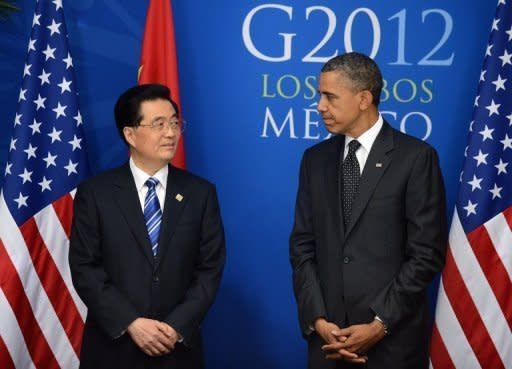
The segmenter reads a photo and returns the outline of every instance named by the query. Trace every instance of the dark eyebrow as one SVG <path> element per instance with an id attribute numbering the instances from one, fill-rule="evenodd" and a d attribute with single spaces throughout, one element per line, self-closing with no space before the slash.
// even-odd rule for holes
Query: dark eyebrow
<path id="1" fill-rule="evenodd" d="M 167 118 L 164 116 L 158 116 L 154 118 L 151 122 L 152 123 L 162 120 L 164 120 Z M 176 112 L 172 114 L 170 118 L 172 119 L 177 117 L 177 113 Z"/>
<path id="2" fill-rule="evenodd" d="M 317 90 L 318 94 L 320 95 L 324 95 L 328 97 L 336 97 L 337 95 L 333 93 L 327 91 L 323 91 L 323 92 L 319 90 Z"/>
<path id="3" fill-rule="evenodd" d="M 163 120 L 166 118 L 162 116 L 158 116 L 156 117 L 151 121 L 153 122 L 160 121 L 158 120 Z"/>

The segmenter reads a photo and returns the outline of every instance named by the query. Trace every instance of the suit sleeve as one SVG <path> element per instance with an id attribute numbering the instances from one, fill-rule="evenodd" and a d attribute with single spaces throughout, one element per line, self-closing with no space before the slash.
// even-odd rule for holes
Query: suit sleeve
<path id="1" fill-rule="evenodd" d="M 110 282 L 109 278 L 102 265 L 101 242 L 98 209 L 91 186 L 83 185 L 78 188 L 74 202 L 74 214 L 70 239 L 69 261 L 73 283 L 76 290 L 87 307 L 88 312 L 105 332 L 113 339 L 123 334 L 129 324 L 140 315 L 126 299 Z"/>
<path id="2" fill-rule="evenodd" d="M 180 304 L 166 317 L 165 322 L 171 326 L 182 335 L 186 345 L 193 345 L 196 339 L 201 323 L 209 308 L 213 302 L 220 283 L 225 261 L 225 243 L 224 232 L 216 192 L 214 187 L 210 185 L 201 225 L 201 242 L 195 268 L 193 280 L 188 290 L 182 303 Z"/>
<path id="3" fill-rule="evenodd" d="M 317 317 L 327 317 L 324 301 L 317 272 L 316 255 L 316 242 L 315 238 L 311 204 L 311 198 L 307 160 L 307 151 L 302 160 L 300 169 L 299 184 L 296 202 L 295 217 L 293 229 L 290 238 L 289 250 L 292 269 L 293 284 L 295 296 L 297 301 L 299 319 L 301 330 L 305 336 L 310 332 L 310 326 Z"/>
<path id="4" fill-rule="evenodd" d="M 418 301 L 422 300 L 426 289 L 434 277 L 442 268 L 444 264 L 447 241 L 447 227 L 445 197 L 443 180 L 436 152 L 433 148 L 428 147 L 416 157 L 407 185 L 405 206 L 406 230 L 407 237 L 405 248 L 406 259 L 399 272 L 391 283 L 375 298 L 370 307 L 387 325 L 391 333 L 403 318 L 404 319 L 416 309 Z"/>

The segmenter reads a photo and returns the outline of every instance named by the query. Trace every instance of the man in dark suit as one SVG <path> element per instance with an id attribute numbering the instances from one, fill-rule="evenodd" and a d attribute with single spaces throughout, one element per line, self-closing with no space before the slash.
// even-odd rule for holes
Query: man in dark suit
<path id="1" fill-rule="evenodd" d="M 367 56 L 357 53 L 349 53 L 333 58 L 325 64 L 319 78 L 319 99 L 318 107 L 327 128 L 333 137 L 306 150 L 301 165 L 294 226 L 290 239 L 290 255 L 293 271 L 293 280 L 301 328 L 309 347 L 309 368 L 423 369 L 428 367 L 427 286 L 443 266 L 447 235 L 444 188 L 436 152 L 428 144 L 399 132 L 389 126 L 377 111 L 383 82 L 378 66 Z"/>
<path id="2" fill-rule="evenodd" d="M 200 325 L 215 296 L 221 278 L 225 257 L 224 233 L 214 186 L 206 181 L 169 164 L 175 153 L 181 131 L 177 106 L 169 97 L 169 88 L 154 84 L 133 87 L 121 95 L 116 104 L 115 117 L 120 135 L 129 146 L 131 156 L 128 163 L 84 182 L 78 189 L 75 200 L 69 259 L 74 286 L 88 309 L 81 352 L 81 368 L 105 369 L 176 368 L 190 369 L 203 367 L 200 333 Z"/>

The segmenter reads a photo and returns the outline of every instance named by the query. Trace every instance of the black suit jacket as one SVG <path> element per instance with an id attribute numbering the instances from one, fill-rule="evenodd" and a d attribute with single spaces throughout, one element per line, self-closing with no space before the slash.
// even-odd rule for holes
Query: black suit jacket
<path id="1" fill-rule="evenodd" d="M 88 308 L 81 354 L 81 368 L 202 368 L 202 357 L 200 337 L 200 325 L 214 298 L 219 285 L 225 258 L 224 233 L 215 189 L 213 185 L 189 173 L 169 165 L 169 171 L 157 258 L 153 257 L 143 214 L 132 174 L 128 164 L 88 180 L 79 186 L 74 203 L 74 216 L 70 241 L 70 264 L 74 286 Z M 184 338 L 183 344 L 178 344 L 172 353 L 158 358 L 147 357 L 133 342 L 125 331 L 128 325 L 138 317 L 153 318 L 167 323 L 178 331 Z"/>
<path id="2" fill-rule="evenodd" d="M 317 317 L 324 317 L 342 327 L 360 323 L 370 323 L 377 314 L 387 325 L 390 333 L 368 353 L 369 358 L 366 368 L 391 369 L 427 369 L 428 358 L 427 301 L 426 290 L 433 277 L 443 267 L 447 236 L 444 186 L 435 150 L 427 144 L 393 129 L 385 122 L 371 149 L 361 177 L 359 192 L 353 203 L 352 219 L 345 230 L 341 204 L 342 174 L 341 166 L 345 136 L 336 136 L 305 151 L 301 165 L 294 226 L 290 240 L 290 254 L 293 271 L 293 280 L 301 328 L 309 343 L 309 368 L 334 368 L 333 362 L 325 360 L 320 348 L 323 343 L 318 334 L 307 331 Z M 350 365 L 338 364 L 338 368 Z"/>

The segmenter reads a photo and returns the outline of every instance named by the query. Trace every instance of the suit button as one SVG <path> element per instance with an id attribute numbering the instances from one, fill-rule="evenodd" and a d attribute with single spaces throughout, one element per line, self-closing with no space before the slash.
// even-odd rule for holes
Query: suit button
<path id="1" fill-rule="evenodd" d="M 159 277 L 156 275 L 153 276 L 153 281 L 154 283 L 158 283 L 159 281 Z"/>
<path id="2" fill-rule="evenodd" d="M 346 264 L 350 263 L 350 259 L 347 255 L 345 258 L 344 256 L 343 263 Z"/>

